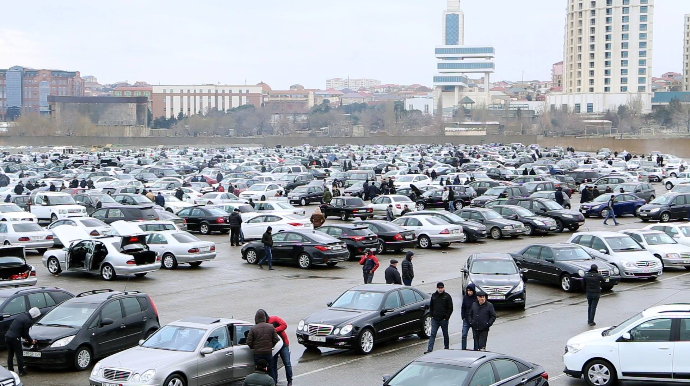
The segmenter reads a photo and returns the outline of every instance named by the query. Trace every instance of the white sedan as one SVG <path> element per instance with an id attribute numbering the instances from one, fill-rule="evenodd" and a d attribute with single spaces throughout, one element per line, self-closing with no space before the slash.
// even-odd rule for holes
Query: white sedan
<path id="1" fill-rule="evenodd" d="M 444 247 L 448 247 L 452 243 L 465 241 L 465 236 L 462 226 L 451 224 L 441 218 L 429 215 L 423 215 L 425 216 L 401 217 L 393 221 L 393 223 L 402 227 L 407 230 L 415 231 L 419 247 L 424 248 L 430 248 L 435 244 Z"/>
<path id="2" fill-rule="evenodd" d="M 264 202 L 257 202 L 254 208 L 256 212 L 268 214 L 280 214 L 278 215 L 293 214 L 305 217 L 307 212 L 303 209 L 299 209 L 287 202 L 279 201 L 268 201 Z"/>
<path id="3" fill-rule="evenodd" d="M 53 233 L 55 245 L 59 247 L 63 245 L 59 238 L 55 234 L 52 230 L 60 226 L 64 226 L 64 225 L 77 227 L 82 229 L 91 236 L 101 236 L 109 234 L 112 229 L 110 226 L 98 219 L 89 217 L 78 217 L 74 218 L 69 218 L 55 221 L 45 228 Z"/>
<path id="4" fill-rule="evenodd" d="M 197 267 L 204 261 L 209 261 L 215 259 L 216 255 L 216 247 L 214 242 L 204 241 L 189 233 L 176 230 L 170 230 L 166 231 L 160 231 L 149 234 L 147 241 L 150 250 L 157 252 L 162 259 L 161 266 L 166 269 L 174 269 L 178 267 L 178 264 L 186 263 L 193 267 Z"/>
<path id="5" fill-rule="evenodd" d="M 0 222 L 0 242 L 4 245 L 10 245 L 23 246 L 27 249 L 34 249 L 41 253 L 45 252 L 49 248 L 54 246 L 53 234 L 49 231 L 43 229 L 35 222 Z"/>
<path id="6" fill-rule="evenodd" d="M 417 210 L 415 204 L 409 197 L 402 195 L 384 195 L 374 198 L 368 206 L 373 209 L 374 216 L 386 216 L 387 209 L 389 205 L 392 205 L 393 214 L 397 217 L 402 215 L 402 212 L 407 204 L 408 209 L 413 212 Z"/>
<path id="7" fill-rule="evenodd" d="M 236 202 L 240 199 L 232 193 L 228 192 L 209 192 L 198 198 L 194 199 L 194 203 L 200 205 L 217 205 L 230 202 Z"/>
<path id="8" fill-rule="evenodd" d="M 37 222 L 37 216 L 31 213 L 27 212 L 22 209 L 17 205 L 13 203 L 2 203 L 0 206 L 0 221 L 26 221 Z"/>
<path id="9" fill-rule="evenodd" d="M 274 183 L 258 183 L 253 185 L 246 190 L 240 194 L 239 198 L 245 200 L 251 199 L 254 201 L 266 201 L 267 198 L 276 196 L 276 192 L 284 190 L 280 186 Z"/>
<path id="10" fill-rule="evenodd" d="M 621 232 L 630 236 L 647 250 L 654 254 L 662 262 L 664 269 L 668 267 L 678 267 L 690 269 L 690 246 L 680 244 L 667 234 L 661 231 L 649 230 L 625 230 Z"/>
<path id="11" fill-rule="evenodd" d="M 176 213 L 183 209 L 194 205 L 180 200 L 176 196 L 169 194 L 162 194 L 164 198 L 165 202 L 165 210 L 171 213 Z"/>
<path id="12" fill-rule="evenodd" d="M 245 239 L 261 239 L 262 235 L 266 232 L 268 226 L 272 226 L 272 233 L 276 234 L 281 231 L 290 230 L 313 230 L 313 226 L 309 220 L 301 216 L 292 214 L 283 215 L 273 214 L 266 214 L 262 215 L 259 215 L 241 224 L 241 229 L 244 235 Z"/>
<path id="13" fill-rule="evenodd" d="M 410 174 L 406 175 L 398 176 L 394 181 L 395 188 L 404 188 L 409 187 L 411 184 L 420 189 L 426 186 L 431 184 L 432 181 L 430 177 L 422 174 Z"/>
<path id="14" fill-rule="evenodd" d="M 690 247 L 690 223 L 680 224 L 667 224 L 654 224 L 647 226 L 642 229 L 647 230 L 655 230 L 664 232 L 670 236 L 674 239 L 679 243 Z"/>
<path id="15" fill-rule="evenodd" d="M 672 176 L 667 178 L 662 181 L 667 190 L 671 190 L 675 186 L 679 184 L 690 183 L 690 172 L 683 172 L 677 174 L 677 178 Z"/>

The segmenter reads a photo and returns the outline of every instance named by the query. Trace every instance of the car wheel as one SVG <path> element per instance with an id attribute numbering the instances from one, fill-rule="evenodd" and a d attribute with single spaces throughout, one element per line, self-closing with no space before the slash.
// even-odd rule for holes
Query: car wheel
<path id="1" fill-rule="evenodd" d="M 56 275 L 62 272 L 58 259 L 54 257 L 50 257 L 47 262 L 47 267 L 50 274 Z"/>
<path id="2" fill-rule="evenodd" d="M 609 210 L 607 209 L 602 209 L 599 214 L 599 217 L 602 218 L 606 218 L 608 215 Z"/>
<path id="3" fill-rule="evenodd" d="M 608 361 L 600 360 L 593 360 L 584 365 L 584 376 L 586 383 L 590 386 L 611 386 L 616 384 L 617 379 L 616 370 Z"/>
<path id="4" fill-rule="evenodd" d="M 454 207 L 456 211 L 459 210 L 463 209 L 464 205 L 463 201 L 455 201 L 454 203 Z"/>
<path id="5" fill-rule="evenodd" d="M 431 241 L 429 237 L 425 235 L 421 235 L 418 239 L 418 244 L 420 248 L 423 248 L 428 249 L 432 247 L 432 245 Z"/>
<path id="6" fill-rule="evenodd" d="M 343 221 L 347 221 L 349 219 L 349 215 L 345 212 L 341 212 L 340 217 L 341 220 Z"/>
<path id="7" fill-rule="evenodd" d="M 91 364 L 93 359 L 91 351 L 88 347 L 83 346 L 78 348 L 74 355 L 74 366 L 77 371 L 82 371 L 88 368 Z"/>
<path id="8" fill-rule="evenodd" d="M 116 274 L 114 268 L 109 264 L 104 264 L 101 268 L 101 275 L 103 279 L 107 281 L 111 281 L 115 279 L 117 275 Z"/>
<path id="9" fill-rule="evenodd" d="M 669 212 L 665 212 L 661 214 L 660 218 L 660 222 L 668 222 L 670 219 L 670 214 Z"/>
<path id="10" fill-rule="evenodd" d="M 247 263 L 252 264 L 257 264 L 258 262 L 258 258 L 256 250 L 252 248 L 251 248 L 246 251 L 246 259 Z"/>
<path id="11" fill-rule="evenodd" d="M 556 232 L 558 233 L 562 233 L 564 229 L 564 225 L 562 220 L 558 219 L 556 219 L 556 225 L 557 227 Z"/>
<path id="12" fill-rule="evenodd" d="M 421 211 L 425 210 L 425 204 L 421 202 L 416 204 L 416 209 L 417 211 Z"/>
<path id="13" fill-rule="evenodd" d="M 57 215 L 54 213 L 52 214 L 51 215 L 51 223 L 57 221 L 58 219 Z"/>
<path id="14" fill-rule="evenodd" d="M 138 278 L 144 277 L 148 274 L 145 272 L 143 273 L 137 273 L 133 275 Z"/>
<path id="15" fill-rule="evenodd" d="M 263 194 L 261 197 L 261 201 L 266 201 L 266 198 Z"/>
<path id="16" fill-rule="evenodd" d="M 168 376 L 165 381 L 164 380 L 163 386 L 186 386 L 186 383 L 183 377 L 178 374 L 173 374 L 169 376 Z"/>
<path id="17" fill-rule="evenodd" d="M 571 277 L 569 274 L 563 274 L 561 277 L 561 282 L 560 280 L 562 290 L 566 292 L 571 292 L 573 289 L 573 285 Z"/>
<path id="18" fill-rule="evenodd" d="M 359 353 L 364 354 L 368 354 L 372 352 L 374 347 L 374 334 L 370 328 L 365 328 L 360 334 L 358 338 L 358 344 L 357 349 Z"/>
<path id="19" fill-rule="evenodd" d="M 189 263 L 190 267 L 195 267 L 193 268 L 199 267 L 202 263 L 201 261 L 197 261 L 195 262 L 191 262 Z"/>
<path id="20" fill-rule="evenodd" d="M 200 226 L 200 233 L 204 235 L 209 235 L 210 233 L 210 228 L 208 223 L 202 223 Z"/>
<path id="21" fill-rule="evenodd" d="M 501 239 L 502 235 L 502 234 L 501 230 L 497 227 L 495 227 L 491 229 L 490 233 L 492 238 L 496 240 L 497 240 Z"/>
<path id="22" fill-rule="evenodd" d="M 532 236 L 534 232 L 534 231 L 533 227 L 529 224 L 526 224 L 524 225 L 525 229 L 525 235 L 530 236 Z"/>
<path id="23" fill-rule="evenodd" d="M 297 257 L 299 267 L 303 269 L 309 269 L 312 265 L 312 260 L 310 256 L 306 253 L 302 253 Z"/>
<path id="24" fill-rule="evenodd" d="M 300 205 L 302 206 L 306 206 L 307 204 L 307 202 L 305 198 L 302 198 L 300 201 Z"/>
<path id="25" fill-rule="evenodd" d="M 7 240 L 5 240 L 3 244 L 3 245 L 7 245 L 5 246 L 10 245 L 12 244 Z"/>
<path id="26" fill-rule="evenodd" d="M 674 186 L 673 185 L 671 182 L 667 182 L 665 185 L 666 189 L 668 190 L 672 190 Z"/>
<path id="27" fill-rule="evenodd" d="M 175 269 L 178 267 L 178 263 L 176 259 L 173 254 L 169 253 L 167 253 L 163 255 L 161 264 L 163 268 L 168 269 Z"/>
<path id="28" fill-rule="evenodd" d="M 432 324 L 430 315 L 426 315 L 423 320 L 423 323 L 421 331 L 417 334 L 421 339 L 427 339 L 430 337 L 431 333 L 431 324 Z"/>
<path id="29" fill-rule="evenodd" d="M 386 252 L 385 242 L 383 240 L 379 239 L 376 251 L 377 254 L 382 254 Z"/>

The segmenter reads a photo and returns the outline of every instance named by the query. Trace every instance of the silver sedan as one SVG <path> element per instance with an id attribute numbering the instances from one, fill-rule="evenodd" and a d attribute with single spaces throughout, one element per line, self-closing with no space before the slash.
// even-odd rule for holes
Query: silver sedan
<path id="1" fill-rule="evenodd" d="M 216 247 L 214 242 L 203 241 L 190 233 L 174 230 L 168 231 L 160 231 L 149 234 L 147 241 L 150 250 L 157 252 L 162 258 L 161 267 L 168 269 L 173 269 L 177 268 L 178 264 L 187 263 L 194 267 L 198 266 L 204 261 L 214 260 L 216 256 Z"/>
<path id="2" fill-rule="evenodd" d="M 43 254 L 49 248 L 53 247 L 54 243 L 52 232 L 42 229 L 37 223 L 28 221 L 22 221 L 20 222 L 4 222 L 0 223 L 0 242 L 4 245 L 19 245 L 23 246 L 27 249 L 34 249 Z"/>

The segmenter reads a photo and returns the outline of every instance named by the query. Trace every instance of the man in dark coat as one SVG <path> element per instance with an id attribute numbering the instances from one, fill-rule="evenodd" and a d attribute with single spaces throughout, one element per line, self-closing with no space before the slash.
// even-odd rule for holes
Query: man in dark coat
<path id="1" fill-rule="evenodd" d="M 14 191 L 14 193 L 17 195 L 22 195 L 24 191 L 24 187 L 21 181 L 15 186 Z"/>
<path id="2" fill-rule="evenodd" d="M 593 199 L 592 195 L 592 191 L 590 186 L 584 186 L 586 187 L 582 190 L 581 195 L 580 203 L 584 203 L 589 202 Z"/>
<path id="3" fill-rule="evenodd" d="M 363 200 L 366 201 L 369 199 L 369 183 L 367 179 L 363 184 L 362 189 Z"/>
<path id="4" fill-rule="evenodd" d="M 390 260 L 390 265 L 385 271 L 385 276 L 386 284 L 398 284 L 403 285 L 400 273 L 397 268 L 398 261 L 395 259 Z"/>
<path id="5" fill-rule="evenodd" d="M 273 244 L 272 235 L 272 227 L 268 226 L 266 232 L 262 236 L 262 242 L 264 246 L 265 255 L 259 263 L 259 267 L 263 270 L 263 263 L 267 261 L 269 266 L 269 270 L 275 270 L 272 266 L 272 248 Z"/>
<path id="6" fill-rule="evenodd" d="M 272 324 L 267 323 L 266 313 L 263 309 L 259 309 L 255 315 L 255 324 L 249 331 L 247 337 L 247 346 L 253 350 L 254 361 L 255 365 L 262 359 L 268 362 L 268 374 L 273 374 L 272 363 L 272 349 L 277 344 L 280 339 L 275 328 Z"/>
<path id="7" fill-rule="evenodd" d="M 85 179 L 82 179 L 79 184 L 79 187 L 84 188 L 88 187 L 87 186 L 87 183 Z"/>
<path id="8" fill-rule="evenodd" d="M 601 291 L 601 285 L 607 281 L 599 272 L 597 264 L 592 264 L 590 270 L 585 273 L 584 280 L 585 290 L 588 303 L 588 322 L 589 326 L 595 326 L 596 324 L 594 321 L 596 311 L 600 297 Z"/>
<path id="9" fill-rule="evenodd" d="M 414 256 L 414 252 L 410 251 L 406 251 L 406 256 L 402 263 L 402 278 L 403 284 L 407 286 L 411 286 L 414 275 L 414 269 L 412 259 Z"/>
<path id="10" fill-rule="evenodd" d="M 184 191 L 179 187 L 178 187 L 175 192 L 175 196 L 178 200 L 183 201 L 184 195 Z"/>
<path id="11" fill-rule="evenodd" d="M 453 303 L 452 298 L 449 293 L 445 292 L 445 287 L 443 282 L 439 282 L 437 285 L 437 290 L 431 297 L 430 305 L 431 327 L 431 332 L 427 350 L 424 354 L 427 354 L 433 351 L 436 336 L 439 328 L 442 329 L 444 340 L 444 348 L 449 350 L 450 338 L 449 340 L 448 328 L 449 320 L 453 311 Z"/>
<path id="12" fill-rule="evenodd" d="M 474 351 L 486 351 L 486 346 L 490 327 L 492 326 L 496 319 L 496 313 L 492 304 L 488 302 L 486 293 L 477 291 L 477 302 L 472 305 L 470 316 L 470 324 L 473 330 L 474 344 Z"/>
<path id="13" fill-rule="evenodd" d="M 164 208 L 165 206 L 165 200 L 160 191 L 158 193 L 155 198 L 155 204 L 160 206 Z"/>
<path id="14" fill-rule="evenodd" d="M 562 187 L 558 187 L 554 195 L 555 196 L 555 200 L 559 205 L 563 206 L 564 202 L 564 198 L 563 194 Z"/>
<path id="15" fill-rule="evenodd" d="M 471 327 L 470 322 L 470 315 L 471 309 L 473 304 L 477 302 L 476 291 L 475 283 L 470 283 L 466 288 L 461 308 L 461 315 L 463 323 L 462 334 L 462 350 L 467 350 L 467 338 L 469 331 Z M 473 334 L 473 339 L 477 339 L 474 336 Z"/>
<path id="16" fill-rule="evenodd" d="M 242 222 L 242 218 L 240 212 L 238 208 L 235 208 L 229 217 L 230 232 L 231 232 L 230 236 L 231 246 L 240 246 L 240 231 Z"/>
<path id="17" fill-rule="evenodd" d="M 247 376 L 243 383 L 243 386 L 276 386 L 275 382 L 271 375 L 268 374 L 269 366 L 268 362 L 264 359 L 259 359 L 256 363 L 255 368 L 255 372 Z"/>
<path id="18" fill-rule="evenodd" d="M 5 342 L 8 350 L 7 354 L 8 358 L 8 365 L 7 369 L 14 372 L 13 359 L 16 353 L 19 376 L 20 375 L 27 375 L 24 368 L 23 357 L 23 349 L 21 339 L 23 339 L 33 344 L 36 344 L 36 340 L 32 338 L 29 334 L 30 327 L 33 325 L 34 319 L 38 318 L 41 314 L 39 309 L 33 306 L 28 313 L 22 313 L 16 316 L 12 322 L 5 336 Z"/>
<path id="19" fill-rule="evenodd" d="M 389 221 L 389 222 L 394 220 L 395 218 L 393 211 L 393 207 L 390 203 L 386 210 L 386 220 Z"/>
<path id="20" fill-rule="evenodd" d="M 217 176 L 216 174 L 216 179 L 219 184 L 220 184 L 223 179 L 223 174 L 220 172 L 218 172 Z"/>
<path id="21" fill-rule="evenodd" d="M 69 187 L 70 188 L 78 188 L 79 186 L 79 182 L 75 176 L 70 182 Z"/>

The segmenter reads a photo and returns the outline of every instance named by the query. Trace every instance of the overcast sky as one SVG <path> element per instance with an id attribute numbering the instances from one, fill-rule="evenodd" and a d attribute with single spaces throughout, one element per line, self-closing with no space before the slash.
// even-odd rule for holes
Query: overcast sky
<path id="1" fill-rule="evenodd" d="M 179 0 L 115 0 L 111 1 L 75 0 L 48 1 L 38 0 L 29 5 L 20 1 L 3 1 L 0 28 L 0 69 L 15 65 L 80 71 L 82 75 L 95 75 L 101 83 L 142 80 L 154 84 L 187 84 L 202 83 L 253 84 L 264 81 L 277 90 L 298 83 L 310 88 L 325 88 L 325 79 L 334 77 L 373 78 L 389 83 L 431 85 L 435 63 L 433 47 L 441 43 L 441 22 L 446 0 L 264 0 L 260 1 L 218 0 L 183 1 Z M 462 0 L 465 17 L 465 45 L 493 45 L 496 49 L 496 73 L 493 79 L 520 80 L 524 74 L 524 79 L 549 79 L 552 64 L 562 59 L 566 0 Z M 669 71 L 682 72 L 683 15 L 690 12 L 690 0 L 656 0 L 654 23 L 654 76 Z"/>

